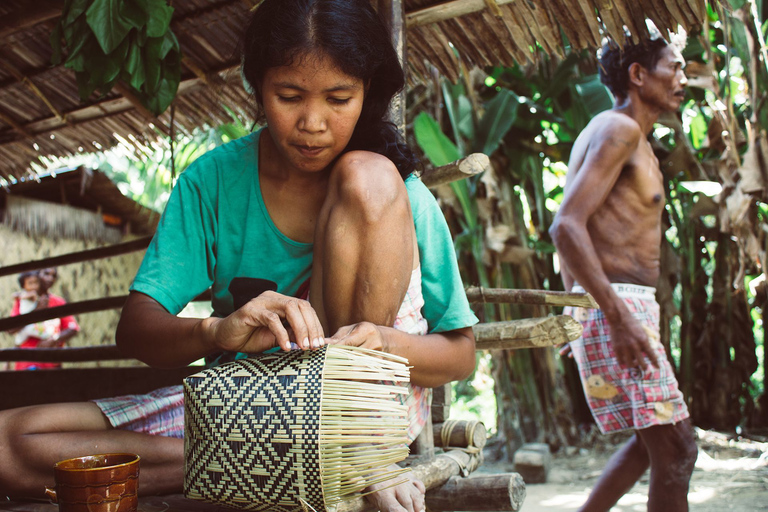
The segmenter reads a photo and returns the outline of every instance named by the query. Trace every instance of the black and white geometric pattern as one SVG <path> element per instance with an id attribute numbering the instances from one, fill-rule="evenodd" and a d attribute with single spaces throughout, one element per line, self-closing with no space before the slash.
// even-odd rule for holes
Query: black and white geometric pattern
<path id="1" fill-rule="evenodd" d="M 326 510 L 321 484 L 318 437 L 320 416 L 321 381 L 326 350 L 300 351 L 256 356 L 210 368 L 185 379 L 185 471 L 184 492 L 187 497 L 248 510 L 290 512 L 307 510 L 301 500 L 318 512 Z"/>

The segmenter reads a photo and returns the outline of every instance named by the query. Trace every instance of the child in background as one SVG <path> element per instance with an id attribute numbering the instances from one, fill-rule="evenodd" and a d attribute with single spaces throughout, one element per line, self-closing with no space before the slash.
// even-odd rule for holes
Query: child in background
<path id="1" fill-rule="evenodd" d="M 14 303 L 13 312 L 18 311 L 19 316 L 33 311 L 37 308 L 40 295 L 40 279 L 37 271 L 31 271 L 20 274 L 18 279 L 21 289 L 13 294 Z M 15 337 L 14 341 L 16 346 L 21 346 L 30 337 L 35 337 L 41 339 L 46 339 L 51 337 L 55 332 L 55 326 L 50 322 L 42 322 L 28 325 L 15 332 Z"/>

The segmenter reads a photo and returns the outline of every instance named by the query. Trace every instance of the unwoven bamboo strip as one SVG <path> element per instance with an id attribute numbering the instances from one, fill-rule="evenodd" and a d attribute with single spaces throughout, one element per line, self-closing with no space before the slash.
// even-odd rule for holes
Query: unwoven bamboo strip
<path id="1" fill-rule="evenodd" d="M 409 382 L 409 372 L 406 359 L 393 355 L 361 348 L 329 346 L 326 354 L 322 383 L 319 442 L 321 470 L 325 503 L 328 507 L 359 495 L 368 486 L 392 480 L 393 486 L 400 482 L 393 480 L 408 469 L 388 469 L 408 455 L 406 431 L 408 427 L 408 407 L 401 402 L 399 397 L 409 392 L 403 384 Z"/>

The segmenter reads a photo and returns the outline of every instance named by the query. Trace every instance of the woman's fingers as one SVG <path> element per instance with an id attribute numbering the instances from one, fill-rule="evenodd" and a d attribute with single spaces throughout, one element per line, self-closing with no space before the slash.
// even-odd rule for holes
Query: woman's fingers
<path id="1" fill-rule="evenodd" d="M 302 349 L 316 349 L 323 345 L 324 336 L 322 327 L 314 309 L 308 301 L 304 300 L 291 298 L 285 301 L 284 306 L 285 317 L 287 322 L 293 331 L 295 343 Z"/>
<path id="2" fill-rule="evenodd" d="M 216 345 L 222 350 L 254 353 L 266 350 L 276 345 L 286 351 L 296 347 L 306 350 L 320 348 L 324 343 L 324 332 L 317 313 L 308 301 L 268 291 L 251 300 L 217 325 L 215 335 Z"/>

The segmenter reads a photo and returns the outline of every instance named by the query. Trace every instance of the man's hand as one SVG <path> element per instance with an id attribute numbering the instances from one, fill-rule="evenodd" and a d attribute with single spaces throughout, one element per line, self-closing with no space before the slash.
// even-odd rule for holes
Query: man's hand
<path id="1" fill-rule="evenodd" d="M 611 334 L 610 341 L 617 359 L 620 365 L 627 368 L 646 368 L 645 357 L 649 359 L 654 368 L 658 368 L 658 359 L 651 342 L 651 334 L 657 342 L 657 336 L 648 328 L 640 324 L 632 315 L 628 314 L 623 317 L 623 321 L 618 323 L 610 323 Z"/>
<path id="2" fill-rule="evenodd" d="M 408 480 L 396 486 L 387 488 L 390 482 L 384 482 L 372 485 L 364 490 L 366 492 L 375 491 L 371 494 L 366 495 L 366 499 L 381 512 L 423 512 L 425 509 L 425 498 L 424 494 L 426 491 L 424 484 L 413 476 L 413 473 L 409 471 L 395 478 L 407 478 Z M 393 465 L 395 470 L 400 468 L 396 465 Z"/>
<path id="3" fill-rule="evenodd" d="M 279 345 L 285 351 L 291 350 L 291 341 L 303 349 L 320 348 L 324 343 L 324 336 L 322 326 L 316 313 L 308 301 L 283 295 L 269 290 L 250 301 L 241 308 L 223 319 L 211 319 L 209 337 L 217 350 L 252 353 L 262 352 Z"/>

